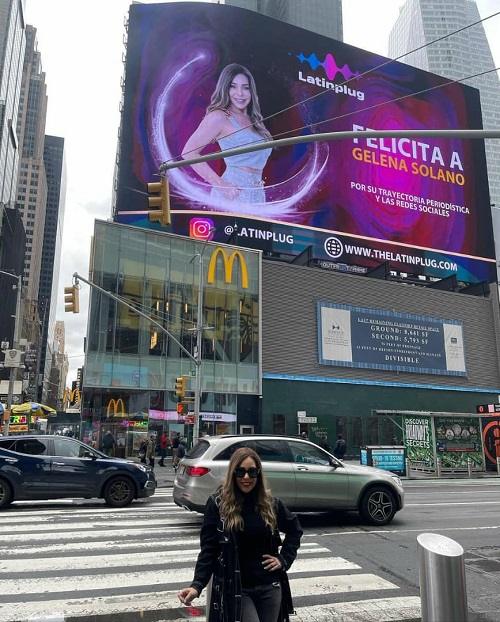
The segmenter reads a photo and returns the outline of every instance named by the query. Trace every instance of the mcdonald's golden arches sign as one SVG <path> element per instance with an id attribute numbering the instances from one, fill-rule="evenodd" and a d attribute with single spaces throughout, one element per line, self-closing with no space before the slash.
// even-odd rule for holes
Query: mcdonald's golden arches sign
<path id="1" fill-rule="evenodd" d="M 211 284 L 215 283 L 216 278 L 217 262 L 220 255 L 222 259 L 224 269 L 225 283 L 230 284 L 232 281 L 234 264 L 237 258 L 241 277 L 241 287 L 247 289 L 248 287 L 248 270 L 245 258 L 241 252 L 237 250 L 230 252 L 221 247 L 217 247 L 213 252 L 210 259 L 208 270 L 207 282 Z"/>
<path id="2" fill-rule="evenodd" d="M 121 398 L 117 399 L 110 399 L 107 405 L 107 410 L 106 415 L 108 419 L 110 416 L 117 417 L 124 417 L 126 414 L 125 408 L 123 400 Z"/>

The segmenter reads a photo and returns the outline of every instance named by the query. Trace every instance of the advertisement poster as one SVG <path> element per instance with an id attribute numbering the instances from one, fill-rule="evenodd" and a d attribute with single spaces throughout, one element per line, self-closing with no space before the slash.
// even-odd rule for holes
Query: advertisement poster
<path id="1" fill-rule="evenodd" d="M 432 436 L 431 417 L 425 417 L 404 416 L 402 423 L 403 427 L 404 443 L 406 450 L 406 455 L 410 462 L 416 462 L 429 467 L 434 467 L 434 453 Z"/>
<path id="2" fill-rule="evenodd" d="M 486 468 L 488 470 L 497 470 L 497 458 L 500 458 L 500 416 L 494 416 L 490 418 L 481 418 L 482 428 L 482 434 Z"/>
<path id="3" fill-rule="evenodd" d="M 349 306 L 320 301 L 317 305 L 319 363 L 326 365 L 330 365 L 389 370 L 408 372 L 460 376 L 466 376 L 462 323 L 456 321 L 394 312 L 384 310 Z"/>
<path id="4" fill-rule="evenodd" d="M 437 456 L 441 458 L 443 468 L 463 469 L 467 470 L 468 458 L 472 461 L 474 466 L 482 469 L 484 465 L 481 438 L 481 431 L 480 420 L 476 418 L 452 417 L 445 417 L 439 418 L 435 417 L 435 428 Z"/>
<path id="5" fill-rule="evenodd" d="M 288 136 L 348 130 L 482 128 L 479 91 L 463 84 L 450 84 L 443 78 L 241 8 L 211 3 L 133 4 L 130 8 L 114 214 L 117 222 L 157 228 L 147 217 L 146 183 L 157 180 L 160 164 Z M 311 247 L 313 259 L 370 268 L 388 260 L 393 269 L 440 278 L 455 273 L 461 281 L 494 281 L 496 272 L 488 185 L 483 141 L 435 138 L 360 139 L 309 143 L 234 156 L 171 170 L 168 175 L 171 193 L 172 223 L 167 230 L 197 238 L 225 242 L 294 256 Z"/>

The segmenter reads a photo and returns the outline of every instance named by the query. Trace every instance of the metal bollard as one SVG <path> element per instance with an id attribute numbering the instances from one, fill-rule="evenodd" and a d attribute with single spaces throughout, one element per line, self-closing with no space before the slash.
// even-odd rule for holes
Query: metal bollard
<path id="1" fill-rule="evenodd" d="M 468 476 L 470 478 L 472 478 L 473 474 L 472 469 L 472 461 L 469 457 L 467 460 Z"/>
<path id="2" fill-rule="evenodd" d="M 419 573 L 422 622 L 467 622 L 468 618 L 467 600 L 464 559 L 464 551 L 461 545 L 446 536 L 424 532 L 417 537 L 417 544 L 419 563 Z"/>
<path id="3" fill-rule="evenodd" d="M 406 474 L 406 476 L 409 480 L 411 477 L 411 472 L 410 461 L 407 457 L 405 460 Z"/>
<path id="4" fill-rule="evenodd" d="M 497 467 L 497 472 L 500 477 L 500 457 L 499 455 L 496 459 Z"/>
<path id="5" fill-rule="evenodd" d="M 441 478 L 441 458 L 438 457 L 436 460 L 436 473 L 438 478 Z"/>

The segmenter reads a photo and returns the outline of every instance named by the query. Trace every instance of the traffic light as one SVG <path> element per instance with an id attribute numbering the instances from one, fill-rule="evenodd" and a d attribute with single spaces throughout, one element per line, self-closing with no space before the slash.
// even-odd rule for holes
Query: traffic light
<path id="1" fill-rule="evenodd" d="M 182 415 L 184 415 L 188 413 L 187 403 L 183 402 L 178 402 L 178 404 L 176 406 L 177 414 Z"/>
<path id="2" fill-rule="evenodd" d="M 185 395 L 186 389 L 186 378 L 182 376 L 176 378 L 175 387 L 175 391 L 176 395 L 179 399 L 181 403 Z"/>
<path id="3" fill-rule="evenodd" d="M 79 313 L 79 291 L 77 285 L 72 285 L 74 286 L 64 288 L 64 294 L 65 312 Z"/>
<path id="4" fill-rule="evenodd" d="M 154 210 L 149 212 L 149 221 L 158 222 L 165 226 L 171 224 L 169 185 L 166 176 L 162 177 L 160 182 L 152 182 L 147 184 L 148 194 L 153 195 L 148 197 L 148 202 L 149 208 L 159 207 L 159 210 Z"/>

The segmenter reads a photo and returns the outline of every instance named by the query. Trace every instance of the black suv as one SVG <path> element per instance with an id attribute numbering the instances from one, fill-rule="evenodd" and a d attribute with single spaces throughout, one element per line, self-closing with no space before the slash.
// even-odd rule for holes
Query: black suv
<path id="1" fill-rule="evenodd" d="M 17 436 L 0 437 L 0 510 L 15 500 L 32 500 L 53 499 L 66 497 L 103 498 L 110 507 L 123 507 L 130 504 L 135 498 L 152 496 L 156 488 L 155 474 L 151 468 L 128 460 L 112 458 L 75 439 L 62 436 L 21 435 Z"/>

